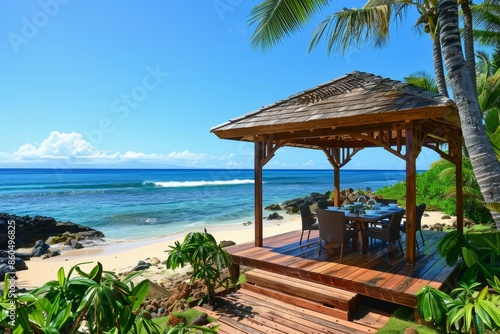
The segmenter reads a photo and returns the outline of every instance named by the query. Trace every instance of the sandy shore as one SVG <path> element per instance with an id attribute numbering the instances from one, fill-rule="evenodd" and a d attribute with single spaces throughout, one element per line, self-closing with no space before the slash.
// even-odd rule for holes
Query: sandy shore
<path id="1" fill-rule="evenodd" d="M 165 237 L 135 241 L 114 243 L 104 246 L 98 246 L 75 250 L 62 250 L 62 255 L 46 259 L 34 258 L 26 262 L 29 270 L 19 271 L 17 284 L 19 288 L 33 289 L 48 281 L 57 279 L 57 272 L 60 267 L 64 267 L 67 274 L 70 267 L 79 263 L 91 261 L 93 263 L 80 266 L 82 270 L 89 271 L 98 262 L 102 263 L 104 269 L 118 273 L 128 272 L 137 265 L 138 261 L 142 260 L 147 261 L 155 256 L 161 261 L 166 260 L 167 256 L 166 250 L 177 240 L 183 240 L 185 233 Z M 253 224 L 246 226 L 239 226 L 211 227 L 208 230 L 218 242 L 225 240 L 233 241 L 238 244 L 253 241 L 255 232 Z M 284 216 L 284 220 L 264 220 L 264 237 L 267 237 L 287 232 L 301 229 L 300 215 L 288 215 L 279 213 Z M 437 223 L 451 225 L 457 218 L 443 219 L 443 212 L 426 212 L 422 220 L 422 225 L 433 225 Z M 158 264 L 145 271 L 144 276 L 156 281 L 169 274 L 164 265 Z M 203 232 L 202 229 L 196 231 Z"/>

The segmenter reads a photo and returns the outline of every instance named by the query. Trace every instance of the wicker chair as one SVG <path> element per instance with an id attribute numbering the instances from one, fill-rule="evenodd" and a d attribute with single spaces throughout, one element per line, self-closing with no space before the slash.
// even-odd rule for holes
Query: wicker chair
<path id="1" fill-rule="evenodd" d="M 388 242 L 392 251 L 394 251 L 393 244 L 396 240 L 398 243 L 401 251 L 404 255 L 404 253 L 401 242 L 400 228 L 401 222 L 405 212 L 403 210 L 395 212 L 390 219 L 387 227 L 370 227 L 360 230 L 362 234 L 367 237 L 377 239 Z"/>
<path id="2" fill-rule="evenodd" d="M 422 218 L 426 208 L 426 203 L 421 203 L 423 204 L 418 205 L 416 209 L 416 232 L 419 231 L 421 236 L 423 246 L 424 245 L 425 245 L 423 234 L 421 230 L 421 226 Z M 404 233 L 406 233 L 406 220 L 404 220 L 402 224 L 400 226 L 400 231 Z M 417 248 L 419 247 L 418 242 L 416 242 Z"/>
<path id="3" fill-rule="evenodd" d="M 326 200 L 322 200 L 317 203 L 317 207 L 320 209 L 328 209 L 326 208 L 330 205 L 328 201 Z"/>
<path id="4" fill-rule="evenodd" d="M 340 260 L 343 260 L 344 246 L 351 239 L 357 236 L 356 230 L 350 229 L 346 226 L 345 213 L 342 211 L 331 211 L 319 209 L 318 208 L 317 213 L 319 228 L 318 257 L 321 253 L 321 245 L 322 241 L 334 243 L 338 243 L 341 245 L 340 256 Z"/>
<path id="5" fill-rule="evenodd" d="M 319 226 L 314 215 L 312 213 L 310 209 L 310 206 L 306 203 L 301 205 L 300 204 L 299 208 L 301 216 L 302 226 L 302 231 L 300 240 L 299 245 L 301 245 L 303 237 L 304 231 L 308 231 L 308 234 L 307 241 L 309 241 L 311 230 L 319 230 Z"/>

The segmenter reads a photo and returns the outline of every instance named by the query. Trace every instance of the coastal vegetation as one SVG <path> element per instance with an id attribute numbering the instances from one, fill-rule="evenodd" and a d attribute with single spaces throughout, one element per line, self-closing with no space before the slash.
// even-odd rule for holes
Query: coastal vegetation
<path id="1" fill-rule="evenodd" d="M 432 164 L 429 170 L 421 172 L 417 177 L 416 189 L 417 197 L 417 203 L 427 203 L 427 210 L 436 211 L 442 211 L 450 215 L 456 215 L 455 181 L 455 168 L 451 163 L 443 159 L 441 159 Z M 472 222 L 480 224 L 491 224 L 493 221 L 490 211 L 484 207 L 484 201 L 475 177 L 472 171 L 468 157 L 463 159 L 462 167 L 463 165 L 464 217 L 470 219 Z M 400 204 L 404 207 L 406 206 L 406 182 L 403 181 L 394 185 L 380 188 L 376 190 L 375 194 L 384 198 L 390 198 L 397 199 Z"/>
<path id="2" fill-rule="evenodd" d="M 0 303 L 0 328 L 9 328 L 14 334 L 21 333 L 79 333 L 83 328 L 86 333 L 140 333 L 143 329 L 150 333 L 157 332 L 158 328 L 145 311 L 140 309 L 141 304 L 147 296 L 150 284 L 149 280 L 142 280 L 136 285 L 133 280 L 139 273 L 133 273 L 121 279 L 114 273 L 105 271 L 99 262 L 89 273 L 81 270 L 80 265 L 73 266 L 66 275 L 64 269 L 60 268 L 57 274 L 57 280 L 47 282 L 40 287 L 28 293 L 9 293 L 9 275 L 5 275 L 4 290 Z M 72 276 L 75 271 L 79 276 Z"/>
<path id="3" fill-rule="evenodd" d="M 496 333 L 500 328 L 500 268 L 500 232 L 496 231 L 489 235 L 483 235 L 479 238 L 470 239 L 468 235 L 458 231 L 454 231 L 447 234 L 440 242 L 438 247 L 441 256 L 445 257 L 448 265 L 454 265 L 458 261 L 460 265 L 459 281 L 454 289 L 449 294 L 431 287 L 426 286 L 417 293 L 418 303 L 418 311 L 424 320 L 443 331 L 450 332 L 455 329 L 461 333 L 484 333 L 488 330 Z"/>
<path id="4" fill-rule="evenodd" d="M 212 235 L 206 232 L 192 232 L 187 234 L 182 243 L 176 241 L 168 252 L 168 257 L 166 263 L 167 269 L 174 269 L 180 266 L 183 267 L 187 264 L 191 265 L 193 269 L 193 274 L 191 278 L 191 283 L 196 279 L 204 280 L 207 290 L 207 300 L 209 304 L 213 306 L 216 288 L 224 286 L 227 288 L 232 282 L 230 277 L 222 278 L 222 270 L 228 267 L 233 262 L 230 254 L 220 246 Z"/>

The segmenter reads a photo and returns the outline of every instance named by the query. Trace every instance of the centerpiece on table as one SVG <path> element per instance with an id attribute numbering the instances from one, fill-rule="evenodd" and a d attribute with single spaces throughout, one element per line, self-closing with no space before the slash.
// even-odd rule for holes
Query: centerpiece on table
<path id="1" fill-rule="evenodd" d="M 371 199 L 367 201 L 364 206 L 364 210 L 365 214 L 372 215 L 376 214 L 379 206 L 375 199 Z"/>

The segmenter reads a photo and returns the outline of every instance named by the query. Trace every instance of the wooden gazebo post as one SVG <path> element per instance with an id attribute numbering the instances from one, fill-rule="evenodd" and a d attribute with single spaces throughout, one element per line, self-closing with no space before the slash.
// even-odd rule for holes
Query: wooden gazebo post
<path id="1" fill-rule="evenodd" d="M 415 265 L 416 261 L 416 228 L 415 224 L 416 220 L 416 158 L 420 149 L 418 146 L 417 140 L 414 140 L 415 131 L 413 127 L 406 130 L 406 152 L 405 156 L 406 164 L 406 263 L 408 264 Z"/>
<path id="2" fill-rule="evenodd" d="M 255 151 L 254 158 L 254 188 L 255 226 L 255 247 L 263 247 L 263 210 L 262 206 L 263 200 L 263 185 L 262 170 L 263 166 L 261 162 L 263 161 L 264 153 L 264 143 L 260 141 L 256 141 L 254 147 Z"/>

